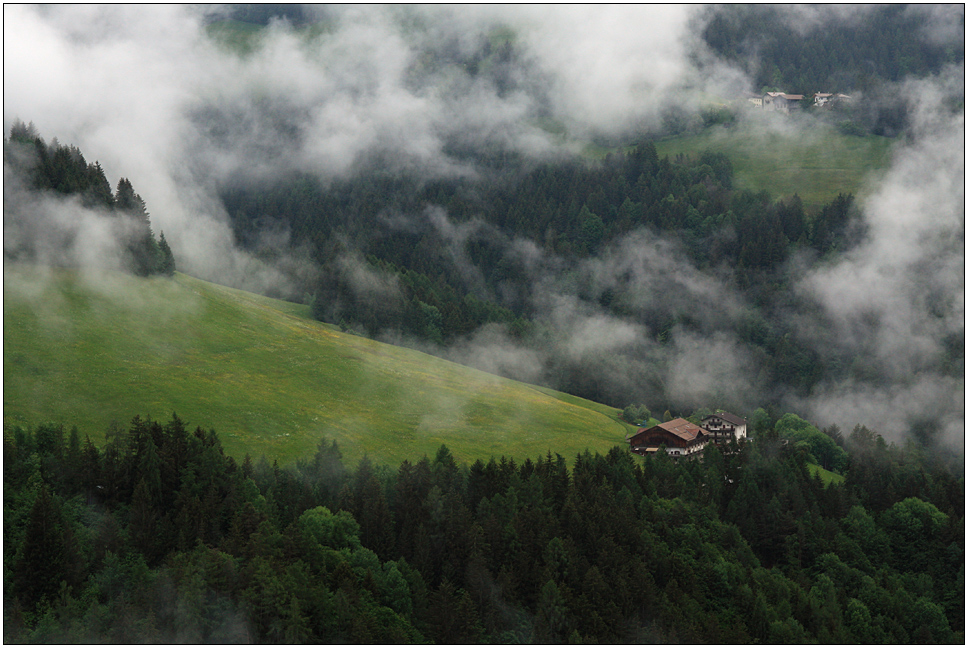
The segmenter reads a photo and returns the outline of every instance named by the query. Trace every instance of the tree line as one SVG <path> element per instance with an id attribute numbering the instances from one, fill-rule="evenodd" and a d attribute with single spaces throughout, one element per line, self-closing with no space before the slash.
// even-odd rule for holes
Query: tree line
<path id="1" fill-rule="evenodd" d="M 664 454 L 639 459 L 622 447 L 567 459 L 553 452 L 521 462 L 505 457 L 462 463 L 443 445 L 434 456 L 390 467 L 362 459 L 354 470 L 345 465 L 337 442 L 322 438 L 315 454 L 284 468 L 265 459 L 227 457 L 214 430 L 191 429 L 175 415 L 166 424 L 137 417 L 125 428 L 112 425 L 103 448 L 57 424 L 4 430 L 4 638 L 6 642 L 73 642 L 472 643 L 479 642 L 896 643 L 961 643 L 964 636 L 964 476 L 913 442 L 897 447 L 864 427 L 831 437 L 843 452 L 845 481 L 825 486 L 807 467 L 812 448 L 785 438 L 806 428 L 792 414 L 777 420 L 755 415 L 753 443 L 705 449 L 702 461 L 675 462 Z"/>
<path id="2" fill-rule="evenodd" d="M 926 76 L 938 73 L 945 65 L 964 61 L 964 40 L 935 38 L 927 31 L 938 27 L 929 23 L 928 15 L 908 5 L 896 4 L 865 8 L 855 20 L 823 18 L 823 12 L 818 10 L 815 24 L 773 5 L 737 5 L 721 6 L 710 10 L 711 16 L 703 31 L 704 40 L 716 54 L 750 73 L 755 88 L 765 87 L 800 93 L 870 91 L 885 82 L 897 82 L 908 76 Z M 964 17 L 962 13 L 960 27 L 964 30 Z"/>
<path id="3" fill-rule="evenodd" d="M 72 145 L 62 145 L 55 139 L 48 145 L 38 133 L 32 123 L 28 125 L 16 119 L 11 128 L 9 139 L 4 139 L 3 152 L 4 167 L 23 180 L 28 191 L 42 194 L 51 193 L 78 199 L 81 206 L 112 217 L 113 233 L 121 248 L 123 269 L 140 276 L 159 275 L 171 276 L 175 271 L 174 255 L 162 231 L 156 240 L 151 228 L 150 218 L 145 202 L 126 177 L 120 178 L 113 193 L 100 162 L 88 163 L 79 149 Z M 35 258 L 37 253 L 29 242 L 15 249 L 4 248 L 4 256 L 27 260 Z M 46 223 L 48 230 L 39 234 L 49 243 L 57 240 L 56 223 Z M 73 244 L 72 236 L 68 236 L 59 246 L 65 248 Z M 66 255 L 66 250 L 61 250 L 61 259 Z M 10 223 L 15 229 L 20 223 Z"/>
<path id="4" fill-rule="evenodd" d="M 534 163 L 513 155 L 475 157 L 484 170 L 481 178 L 426 180 L 378 171 L 326 184 L 305 174 L 266 184 L 224 185 L 220 193 L 240 244 L 258 254 L 265 230 L 286 230 L 293 245 L 310 251 L 319 271 L 312 284 L 295 288 L 291 300 L 309 293 L 316 318 L 371 336 L 394 331 L 447 346 L 488 323 L 503 324 L 522 345 L 542 349 L 557 333 L 539 325 L 541 314 L 535 311 L 535 272 L 514 242 L 527 238 L 544 254 L 571 266 L 607 250 L 635 229 L 651 231 L 678 242 L 684 261 L 725 278 L 735 289 L 749 293 L 763 308 L 753 314 L 757 330 L 741 331 L 744 341 L 763 350 L 762 361 L 774 383 L 807 391 L 828 368 L 769 310 L 789 297 L 782 265 L 797 250 L 816 260 L 843 251 L 856 241 L 861 230 L 852 196 L 842 195 L 810 214 L 797 196 L 782 200 L 732 187 L 733 169 L 728 157 L 718 153 L 660 158 L 649 140 L 599 161 L 580 160 Z M 662 302 L 635 305 L 635 287 L 620 282 L 601 295 L 588 297 L 609 314 L 645 325 L 661 343 L 674 327 L 696 328 L 697 324 L 687 313 L 674 313 Z M 641 398 L 643 394 L 610 395 L 582 382 L 572 367 L 553 367 L 556 388 L 617 406 Z M 649 385 L 649 391 L 665 399 L 662 385 Z"/>

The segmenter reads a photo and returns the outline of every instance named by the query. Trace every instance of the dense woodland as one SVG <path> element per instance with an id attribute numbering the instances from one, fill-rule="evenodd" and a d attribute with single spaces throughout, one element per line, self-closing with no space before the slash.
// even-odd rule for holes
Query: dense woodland
<path id="1" fill-rule="evenodd" d="M 127 178 L 121 177 L 114 193 L 99 162 L 88 163 L 79 149 L 72 145 L 61 145 L 56 138 L 48 145 L 34 127 L 17 120 L 12 126 L 9 139 L 4 139 L 3 156 L 5 183 L 4 206 L 4 257 L 17 260 L 36 260 L 42 251 L 45 261 L 61 265 L 73 265 L 71 249 L 78 244 L 78 225 L 66 224 L 45 216 L 43 211 L 19 203 L 37 201 L 44 193 L 78 201 L 78 207 L 109 219 L 111 233 L 120 248 L 122 269 L 140 276 L 159 275 L 171 276 L 175 270 L 174 257 L 162 231 L 157 241 L 152 231 L 146 204 Z M 7 190 L 6 183 L 9 170 L 11 183 L 22 184 L 28 193 L 26 197 Z"/>
<path id="2" fill-rule="evenodd" d="M 667 343 L 674 328 L 710 336 L 719 328 L 734 332 L 756 351 L 768 383 L 805 393 L 822 377 L 851 370 L 850 359 L 822 359 L 778 313 L 811 308 L 793 298 L 784 262 L 796 253 L 815 262 L 847 249 L 861 236 L 861 226 L 851 196 L 844 195 L 809 213 L 796 196 L 778 201 L 766 194 L 732 189 L 732 165 L 725 155 L 709 153 L 694 158 L 659 158 L 653 144 L 647 141 L 598 163 L 578 160 L 533 165 L 506 155 L 494 161 L 490 179 L 425 182 L 377 172 L 325 185 L 307 175 L 264 186 L 225 187 L 222 196 L 241 244 L 258 252 L 266 231 L 286 231 L 294 247 L 309 249 L 320 270 L 312 295 L 313 312 L 318 318 L 373 337 L 398 330 L 411 337 L 447 345 L 491 322 L 503 323 L 520 344 L 542 351 L 556 345 L 557 335 L 536 309 L 537 278 L 557 270 L 534 265 L 515 244 L 523 239 L 533 242 L 547 259 L 556 259 L 565 270 L 602 253 L 631 233 L 644 230 L 677 243 L 676 255 L 746 296 L 752 306 L 738 331 L 731 321 L 696 317 L 696 308 L 675 308 L 663 293 L 642 304 L 632 277 L 624 276 L 606 290 L 585 284 L 577 275 L 573 292 L 593 307 L 648 328 L 656 342 Z M 648 398 L 662 408 L 682 406 L 670 400 L 660 381 L 640 382 L 640 391 L 620 394 L 598 388 L 581 368 L 553 355 L 547 383 L 555 388 L 619 407 Z M 393 288 L 381 291 L 359 287 L 360 267 L 371 282 Z M 452 231 L 462 226 L 466 234 L 455 240 Z M 651 248 L 631 252 L 648 256 Z"/>
<path id="3" fill-rule="evenodd" d="M 871 133 L 893 137 L 902 133 L 909 123 L 908 114 L 917 98 L 898 87 L 907 78 L 921 78 L 938 74 L 945 66 L 964 64 L 964 14 L 951 13 L 949 24 L 931 24 L 923 7 L 899 4 L 868 6 L 839 20 L 829 18 L 838 11 L 832 7 L 807 7 L 802 10 L 763 4 L 751 5 L 720 5 L 709 10 L 709 20 L 703 31 L 703 39 L 714 53 L 747 73 L 757 91 L 779 91 L 805 95 L 805 104 L 809 105 L 815 92 L 847 93 L 859 100 L 838 106 L 832 111 L 849 134 Z M 953 32 L 960 27 L 962 38 L 941 38 L 931 32 L 949 30 Z"/>
<path id="4" fill-rule="evenodd" d="M 136 417 L 125 430 L 116 425 L 100 450 L 74 430 L 52 425 L 4 431 L 4 642 L 309 642 L 466 642 L 964 643 L 964 478 L 912 442 L 901 448 L 860 426 L 846 437 L 832 430 L 847 480 L 825 486 L 807 467 L 815 451 L 792 436 L 809 426 L 790 414 L 775 422 L 759 413 L 753 419 L 754 442 L 725 448 L 708 447 L 701 461 L 675 462 L 662 453 L 643 460 L 623 448 L 566 458 L 550 453 L 520 463 L 504 458 L 461 465 L 443 445 L 434 457 L 389 467 L 362 460 L 354 469 L 343 464 L 337 443 L 322 439 L 315 455 L 288 467 L 225 456 L 215 431 L 191 430 L 176 416 L 164 424 Z"/>
<path id="5" fill-rule="evenodd" d="M 944 65 L 964 62 L 964 41 L 935 39 L 929 31 L 959 26 L 929 24 L 924 9 L 914 5 L 895 4 L 866 7 L 855 15 L 838 20 L 830 19 L 831 12 L 824 19 L 825 9 L 814 7 L 799 11 L 767 4 L 753 5 L 721 5 L 709 10 L 709 20 L 703 32 L 704 41 L 715 53 L 749 73 L 757 89 L 764 88 L 811 95 L 815 92 L 872 92 L 884 83 L 897 82 L 909 76 L 921 77 L 939 72 Z M 964 14 L 958 18 L 952 13 L 951 20 L 959 20 L 964 30 Z"/>

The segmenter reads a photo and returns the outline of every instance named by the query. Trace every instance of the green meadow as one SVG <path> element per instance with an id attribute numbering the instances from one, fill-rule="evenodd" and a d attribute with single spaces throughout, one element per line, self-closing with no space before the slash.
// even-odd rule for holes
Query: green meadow
<path id="1" fill-rule="evenodd" d="M 629 427 L 618 420 L 618 410 L 560 393 L 508 380 L 415 351 L 355 336 L 309 318 L 309 308 L 209 283 L 178 273 L 172 278 L 143 279 L 115 273 L 96 273 L 8 264 L 4 268 L 4 334 L 3 377 L 4 425 L 35 425 L 46 420 L 75 426 L 99 445 L 113 420 L 125 425 L 136 415 L 167 423 L 173 411 L 191 427 L 215 428 L 227 452 L 241 458 L 245 453 L 287 463 L 312 453 L 322 436 L 337 440 L 349 463 L 367 455 L 376 462 L 396 463 L 434 454 L 442 442 L 461 460 L 506 456 L 522 459 L 556 451 L 571 461 L 583 449 L 604 451 L 623 442 Z"/>
<path id="2" fill-rule="evenodd" d="M 817 207 L 832 201 L 840 192 L 863 196 L 879 171 L 886 168 L 890 162 L 893 139 L 871 135 L 860 137 L 841 133 L 832 125 L 802 116 L 770 115 L 751 115 L 729 127 L 719 126 L 707 128 L 700 133 L 657 141 L 655 145 L 659 156 L 673 158 L 680 154 L 695 156 L 707 151 L 726 154 L 732 163 L 734 171 L 734 184 L 737 188 L 769 192 L 773 197 L 784 198 L 798 194 L 806 207 Z"/>
<path id="3" fill-rule="evenodd" d="M 825 486 L 829 486 L 832 483 L 843 484 L 845 480 L 844 476 L 834 472 L 827 470 L 816 464 L 808 463 L 807 468 L 815 475 L 819 475 L 821 480 Z"/>

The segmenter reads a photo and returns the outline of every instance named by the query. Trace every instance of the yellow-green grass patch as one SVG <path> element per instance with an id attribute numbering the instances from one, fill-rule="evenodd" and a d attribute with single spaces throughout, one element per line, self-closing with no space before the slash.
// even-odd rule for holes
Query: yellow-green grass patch
<path id="1" fill-rule="evenodd" d="M 841 484 L 845 481 L 845 477 L 841 475 L 825 469 L 816 464 L 808 463 L 807 466 L 813 475 L 819 475 L 825 487 L 828 486 L 832 483 Z"/>
<path id="2" fill-rule="evenodd" d="M 366 454 L 376 461 L 392 463 L 434 454 L 442 442 L 462 461 L 505 455 L 521 459 L 552 451 L 571 459 L 585 448 L 602 451 L 623 442 L 629 426 L 618 420 L 618 410 L 571 396 L 494 376 L 410 349 L 379 343 L 309 319 L 308 307 L 246 293 L 178 274 L 172 279 L 143 279 L 112 273 L 94 273 L 9 264 L 4 267 L 4 425 L 31 425 L 51 421 L 76 426 L 99 444 L 112 420 L 125 424 L 136 414 L 167 422 L 174 411 L 191 426 L 216 429 L 227 452 L 239 457 L 246 453 L 286 462 L 311 454 L 322 437 L 336 439 L 351 463 Z"/>
<path id="3" fill-rule="evenodd" d="M 863 195 L 878 172 L 889 165 L 893 139 L 872 135 L 861 137 L 842 134 L 833 126 L 814 120 L 803 122 L 790 118 L 785 129 L 780 115 L 767 116 L 760 125 L 753 119 L 727 128 L 722 126 L 707 128 L 698 134 L 665 139 L 654 144 L 659 155 L 673 158 L 679 154 L 695 156 L 707 151 L 722 153 L 728 156 L 734 168 L 734 183 L 737 188 L 755 191 L 766 191 L 776 198 L 787 198 L 797 193 L 807 207 L 815 207 L 828 203 L 841 193 Z"/>

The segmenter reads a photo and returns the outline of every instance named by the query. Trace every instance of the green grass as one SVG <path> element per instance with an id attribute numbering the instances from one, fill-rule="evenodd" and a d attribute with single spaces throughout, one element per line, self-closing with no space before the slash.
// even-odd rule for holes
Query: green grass
<path id="1" fill-rule="evenodd" d="M 871 135 L 862 137 L 844 135 L 831 126 L 815 120 L 801 123 L 790 117 L 779 115 L 765 115 L 761 123 L 751 120 L 727 128 L 720 126 L 708 128 L 698 134 L 658 141 L 655 145 L 660 157 L 681 154 L 695 156 L 707 150 L 726 154 L 731 160 L 734 170 L 734 183 L 737 188 L 768 192 L 777 198 L 799 195 L 805 206 L 815 207 L 829 202 L 840 193 L 864 194 L 871 179 L 889 164 L 893 139 Z"/>
<path id="2" fill-rule="evenodd" d="M 618 410 L 546 389 L 511 381 L 411 350 L 351 335 L 310 319 L 308 307 L 262 297 L 178 274 L 172 279 L 141 279 L 113 273 L 82 274 L 75 271 L 9 264 L 4 267 L 4 426 L 52 421 L 74 426 L 100 444 L 111 421 L 127 424 L 136 413 L 166 423 L 174 411 L 192 427 L 215 428 L 227 453 L 261 455 L 286 463 L 313 452 L 321 437 L 335 438 L 351 463 L 366 454 L 376 461 L 392 463 L 433 454 L 443 442 L 463 461 L 505 455 L 521 459 L 552 451 L 571 459 L 584 448 L 602 451 L 623 442 L 629 427 L 618 420 Z"/>
<path id="3" fill-rule="evenodd" d="M 206 27 L 207 34 L 213 40 L 227 49 L 241 55 L 248 55 L 260 46 L 265 30 L 264 26 L 233 20 L 213 22 Z"/>
<path id="4" fill-rule="evenodd" d="M 811 473 L 815 474 L 819 474 L 824 486 L 828 486 L 832 483 L 841 484 L 845 481 L 845 477 L 841 475 L 825 469 L 816 464 L 808 463 L 807 466 Z"/>

